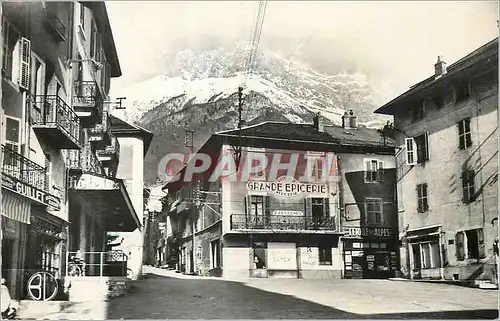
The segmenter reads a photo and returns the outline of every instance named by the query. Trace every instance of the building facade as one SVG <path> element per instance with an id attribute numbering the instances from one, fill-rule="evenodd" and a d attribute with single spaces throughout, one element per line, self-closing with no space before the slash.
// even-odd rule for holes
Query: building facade
<path id="1" fill-rule="evenodd" d="M 180 269 L 185 273 L 223 276 L 232 279 L 255 277 L 319 278 L 365 277 L 388 277 L 397 267 L 385 262 L 397 253 L 397 225 L 394 194 L 395 188 L 394 148 L 384 140 L 378 131 L 356 126 L 355 115 L 344 115 L 344 126 L 324 126 L 319 115 L 313 125 L 267 122 L 237 130 L 215 133 L 197 153 L 209 154 L 214 164 L 203 174 L 186 179 L 186 172 L 193 160 L 179 173 L 178 180 L 168 184 L 170 217 L 174 217 L 180 236 Z M 241 146 L 241 157 L 233 160 L 234 150 Z M 365 259 L 371 255 L 375 257 L 373 267 Z M 373 159 L 377 161 L 376 166 L 367 168 Z M 375 177 L 377 173 L 383 173 L 384 179 Z M 363 250 L 363 242 L 369 245 Z M 355 231 L 367 231 L 361 234 Z"/>
<path id="2" fill-rule="evenodd" d="M 408 91 L 380 108 L 375 112 L 392 115 L 395 119 L 392 131 L 400 148 L 397 158 L 397 177 L 399 224 L 400 228 L 402 273 L 409 278 L 430 278 L 471 281 L 476 279 L 495 280 L 495 259 L 493 244 L 498 237 L 498 81 L 498 38 L 447 67 L 440 56 L 436 62 L 434 75 L 414 86 Z"/>
<path id="3" fill-rule="evenodd" d="M 86 263 L 85 276 L 102 275 L 104 262 L 102 253 L 106 251 L 106 232 L 134 230 L 141 225 L 123 181 L 116 175 L 119 162 L 119 142 L 111 131 L 108 96 L 111 77 L 120 77 L 121 72 L 104 3 L 53 2 L 25 3 L 2 3 L 3 58 L 2 63 L 2 160 L 2 274 L 14 299 L 33 298 L 36 294 L 28 295 L 27 282 L 30 276 L 37 272 L 48 272 L 58 281 L 60 293 L 64 288 L 69 257 L 77 251 L 82 252 Z"/>

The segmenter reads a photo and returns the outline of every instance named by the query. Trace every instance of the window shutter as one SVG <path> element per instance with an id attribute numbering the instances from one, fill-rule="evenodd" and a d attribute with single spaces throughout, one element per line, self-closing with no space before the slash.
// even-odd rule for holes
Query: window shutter
<path id="1" fill-rule="evenodd" d="M 428 187 L 427 183 L 423 183 L 422 186 L 423 208 L 424 212 L 428 210 Z"/>
<path id="2" fill-rule="evenodd" d="M 483 258 L 486 257 L 486 251 L 484 241 L 484 233 L 483 229 L 479 229 L 477 230 L 478 242 L 478 250 L 479 258 Z"/>
<path id="3" fill-rule="evenodd" d="M 312 217 L 312 198 L 306 197 L 305 200 L 305 216 L 308 217 Z"/>
<path id="4" fill-rule="evenodd" d="M 271 215 L 270 210 L 270 198 L 271 197 L 267 196 L 262 197 L 264 198 L 264 214 L 265 216 L 269 216 Z"/>
<path id="5" fill-rule="evenodd" d="M 20 59 L 19 72 L 19 83 L 18 85 L 22 88 L 26 90 L 29 88 L 30 74 L 30 58 L 31 52 L 30 45 L 31 45 L 29 40 L 25 38 L 20 38 L 20 56 L 19 61 Z"/>
<path id="6" fill-rule="evenodd" d="M 245 213 L 247 217 L 250 216 L 251 212 L 250 211 L 251 207 L 250 200 L 250 196 L 246 196 L 244 199 L 244 203 Z"/>
<path id="7" fill-rule="evenodd" d="M 384 162 L 379 160 L 378 165 L 377 179 L 379 182 L 383 182 L 384 180 Z"/>
<path id="8" fill-rule="evenodd" d="M 425 160 L 429 160 L 430 159 L 429 144 L 429 134 L 430 133 L 426 132 L 424 138 L 424 142 Z"/>
<path id="9" fill-rule="evenodd" d="M 90 56 L 92 59 L 95 55 L 95 39 L 96 35 L 95 26 L 93 22 L 91 24 L 91 31 L 90 38 L 91 36 L 90 43 Z"/>
<path id="10" fill-rule="evenodd" d="M 366 160 L 365 163 L 365 168 L 366 166 L 365 173 L 365 181 L 367 181 L 367 182 L 371 181 L 371 164 L 370 160 Z"/>
<path id="11" fill-rule="evenodd" d="M 326 217 L 330 217 L 330 210 L 329 206 L 330 208 L 329 198 L 324 198 L 324 216 Z"/>
<path id="12" fill-rule="evenodd" d="M 415 165 L 416 163 L 416 146 L 415 142 L 413 138 L 407 138 L 405 139 L 406 145 L 406 159 L 407 165 Z"/>

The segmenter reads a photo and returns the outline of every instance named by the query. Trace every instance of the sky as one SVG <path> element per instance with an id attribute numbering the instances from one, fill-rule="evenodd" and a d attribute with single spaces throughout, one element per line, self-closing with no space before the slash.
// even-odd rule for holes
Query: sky
<path id="1" fill-rule="evenodd" d="M 498 36 L 498 1 L 389 1 L 385 2 L 367 1 L 268 1 L 259 45 L 277 52 L 290 59 L 297 60 L 324 74 L 336 74 L 342 72 L 359 72 L 367 75 L 374 88 L 380 92 L 387 101 L 405 91 L 414 84 L 433 74 L 437 56 L 441 55 L 446 63 L 450 64 Z M 122 91 L 126 87 L 164 73 L 176 53 L 185 49 L 200 50 L 232 47 L 238 41 L 251 41 L 258 5 L 257 1 L 107 1 L 106 4 L 122 70 L 123 76 L 112 81 L 112 92 Z"/>

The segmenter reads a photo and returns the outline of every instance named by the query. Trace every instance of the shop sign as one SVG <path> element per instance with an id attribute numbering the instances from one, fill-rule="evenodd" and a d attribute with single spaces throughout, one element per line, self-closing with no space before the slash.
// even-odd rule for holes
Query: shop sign
<path id="1" fill-rule="evenodd" d="M 265 182 L 251 181 L 247 183 L 247 188 L 249 191 L 272 192 L 279 196 L 284 197 L 295 197 L 301 194 L 307 193 L 308 194 L 327 194 L 327 184 L 318 184 L 302 183 L 297 180 L 293 177 L 289 176 L 281 176 L 274 182 Z"/>
<path id="2" fill-rule="evenodd" d="M 8 175 L 2 174 L 2 187 L 3 187 L 16 193 L 51 207 L 55 210 L 60 210 L 60 199 L 46 192 L 36 188 Z"/>
<path id="3" fill-rule="evenodd" d="M 272 215 L 277 216 L 304 216 L 304 215 L 302 211 L 288 210 L 277 210 L 273 211 Z"/>
<path id="4" fill-rule="evenodd" d="M 345 226 L 344 225 L 343 230 L 345 233 L 344 237 L 390 237 L 395 236 L 393 229 L 387 228 L 364 227 L 349 227 Z"/>

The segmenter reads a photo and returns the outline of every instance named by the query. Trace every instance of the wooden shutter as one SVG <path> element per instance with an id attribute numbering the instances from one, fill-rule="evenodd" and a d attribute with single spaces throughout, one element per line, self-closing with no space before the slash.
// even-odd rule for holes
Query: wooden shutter
<path id="1" fill-rule="evenodd" d="M 483 229 L 479 229 L 477 230 L 478 244 L 478 250 L 479 258 L 483 258 L 486 257 L 486 251 L 484 241 L 484 233 Z"/>
<path id="2" fill-rule="evenodd" d="M 367 182 L 371 181 L 371 161 L 369 160 L 365 160 L 365 168 L 366 166 L 365 173 L 365 181 Z"/>
<path id="3" fill-rule="evenodd" d="M 456 249 L 456 254 L 457 260 L 459 260 L 460 261 L 465 259 L 464 237 L 464 232 L 458 232 L 455 237 Z"/>
<path id="4" fill-rule="evenodd" d="M 305 209 L 305 216 L 308 217 L 312 217 L 312 198 L 307 197 L 304 199 Z"/>
<path id="5" fill-rule="evenodd" d="M 383 161 L 379 161 L 378 164 L 377 177 L 377 181 L 379 182 L 383 182 L 384 180 L 384 163 Z"/>
<path id="6" fill-rule="evenodd" d="M 430 133 L 426 132 L 424 134 L 424 152 L 425 152 L 424 156 L 424 160 L 426 161 L 430 159 L 429 142 L 429 134 Z"/>
<path id="7" fill-rule="evenodd" d="M 91 31 L 90 38 L 91 36 L 90 43 L 90 56 L 92 59 L 95 55 L 95 48 L 96 40 L 95 42 L 96 33 L 95 26 L 93 22 L 91 22 Z"/>
<path id="8" fill-rule="evenodd" d="M 407 138 L 405 139 L 406 147 L 406 159 L 407 165 L 414 165 L 417 163 L 416 158 L 416 146 L 415 142 L 413 138 Z"/>
<path id="9" fill-rule="evenodd" d="M 29 86 L 30 78 L 30 64 L 31 48 L 31 44 L 29 40 L 23 37 L 19 41 L 20 46 L 19 69 L 19 77 L 18 84 L 22 89 L 28 90 Z"/>

